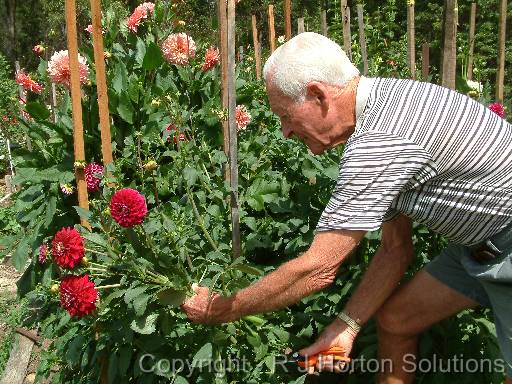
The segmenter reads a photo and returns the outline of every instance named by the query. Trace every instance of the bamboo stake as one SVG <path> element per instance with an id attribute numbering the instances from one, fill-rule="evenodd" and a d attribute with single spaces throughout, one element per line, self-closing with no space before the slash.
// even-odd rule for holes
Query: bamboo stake
<path id="1" fill-rule="evenodd" d="M 285 26 L 285 37 L 286 41 L 290 40 L 292 35 L 291 20 L 291 0 L 284 0 L 284 6 Z"/>
<path id="2" fill-rule="evenodd" d="M 352 60 L 351 43 L 351 38 L 350 15 L 350 8 L 347 3 L 347 0 L 341 0 L 341 9 L 343 28 L 344 50 L 349 59 Z"/>
<path id="3" fill-rule="evenodd" d="M 327 13 L 325 9 L 321 11 L 321 30 L 323 35 L 327 37 L 328 35 L 327 17 Z"/>
<path id="4" fill-rule="evenodd" d="M 269 40 L 271 52 L 274 52 L 276 48 L 275 39 L 275 26 L 274 21 L 275 23 L 274 16 L 274 8 L 273 4 L 270 4 L 268 8 L 268 12 L 269 20 L 268 18 L 269 28 Z"/>
<path id="5" fill-rule="evenodd" d="M 75 161 L 78 165 L 74 167 L 77 186 L 78 200 L 79 206 L 84 209 L 89 209 L 87 190 L 84 174 L 84 170 L 81 164 L 85 162 L 85 153 L 83 133 L 81 97 L 79 73 L 78 50 L 76 20 L 76 5 L 75 0 L 66 0 L 65 5 L 65 12 L 67 32 L 67 41 L 69 56 L 72 108 L 73 122 L 74 151 Z M 85 219 L 81 218 L 81 225 L 91 230 L 90 225 Z"/>
<path id="6" fill-rule="evenodd" d="M 228 58 L 228 66 L 227 71 L 229 99 L 229 142 L 231 186 L 231 205 L 232 227 L 232 235 L 233 259 L 240 257 L 240 223 L 238 193 L 238 171 L 237 148 L 236 102 L 235 69 L 235 0 L 228 0 L 227 26 Z M 253 23 L 257 20 L 253 14 Z"/>
<path id="7" fill-rule="evenodd" d="M 102 32 L 101 9 L 100 0 L 90 0 L 92 16 L 93 38 L 94 55 L 96 71 L 96 77 L 98 100 L 101 140 L 102 156 L 105 167 L 113 161 L 112 150 L 110 126 L 110 119 L 108 105 L 108 98 L 106 78 L 103 39 Z"/>
<path id="8" fill-rule="evenodd" d="M 21 85 L 18 85 L 19 91 L 19 96 L 23 103 L 26 103 L 26 93 L 24 89 Z M 30 136 L 29 138 L 28 134 L 25 134 L 25 138 L 27 145 L 27 149 L 30 151 L 32 151 L 32 146 Z M 15 62 L 15 66 L 16 72 L 20 71 L 20 66 L 19 61 L 16 60 Z"/>
<path id="9" fill-rule="evenodd" d="M 257 80 L 261 80 L 261 64 L 260 49 L 260 45 L 258 39 L 258 33 L 256 15 L 252 15 L 252 26 L 253 42 L 255 58 L 256 72 L 256 76 Z"/>
<path id="10" fill-rule="evenodd" d="M 473 75 L 474 53 L 475 34 L 476 24 L 476 3 L 472 2 L 471 5 L 470 21 L 469 40 L 468 65 L 467 63 L 467 80 L 473 80 Z"/>
<path id="11" fill-rule="evenodd" d="M 427 81 L 429 76 L 429 43 L 425 42 L 422 46 L 422 79 L 423 81 Z"/>
<path id="12" fill-rule="evenodd" d="M 52 96 L 51 100 L 52 104 L 52 109 L 53 119 L 54 123 L 57 123 L 57 116 L 56 112 L 57 104 L 57 98 L 56 87 L 55 83 L 52 82 L 51 84 L 52 92 Z"/>
<path id="13" fill-rule="evenodd" d="M 303 18 L 298 18 L 297 23 L 297 32 L 298 34 L 306 32 L 305 31 L 304 18 L 302 17 Z"/>
<path id="14" fill-rule="evenodd" d="M 507 0 L 501 0 L 500 3 L 499 26 L 498 59 L 498 64 L 496 80 L 496 97 L 495 97 L 498 102 L 503 103 L 504 97 L 504 86 L 505 64 L 505 54 L 506 32 L 507 3 Z"/>
<path id="15" fill-rule="evenodd" d="M 443 52 L 442 75 L 442 85 L 451 89 L 455 89 L 456 67 L 456 43 L 457 21 L 457 0 L 446 0 L 445 6 L 444 45 Z"/>
<path id="16" fill-rule="evenodd" d="M 407 25 L 408 34 L 407 32 L 408 54 L 408 63 L 412 80 L 416 79 L 415 49 L 415 17 L 414 0 L 408 0 Z"/>
<path id="17" fill-rule="evenodd" d="M 227 71 L 228 56 L 227 39 L 227 6 L 226 0 L 218 0 L 219 33 L 221 64 L 221 94 L 223 111 L 227 112 L 229 103 Z M 224 152 L 227 158 L 229 155 L 229 127 L 227 118 L 222 119 L 223 133 L 223 138 Z M 227 164 L 224 170 L 225 176 L 225 180 L 230 181 L 230 172 L 229 167 Z"/>
<path id="18" fill-rule="evenodd" d="M 368 76 L 368 64 L 367 51 L 365 35 L 364 26 L 364 21 L 363 4 L 357 4 L 358 21 L 359 31 L 359 35 L 361 54 L 363 62 L 363 75 Z"/>

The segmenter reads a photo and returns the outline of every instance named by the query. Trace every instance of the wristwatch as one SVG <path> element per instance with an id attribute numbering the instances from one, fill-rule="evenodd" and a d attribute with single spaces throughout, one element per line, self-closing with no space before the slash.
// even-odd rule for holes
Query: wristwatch
<path id="1" fill-rule="evenodd" d="M 355 320 L 343 311 L 337 315 L 337 317 L 348 325 L 355 333 L 359 333 L 361 329 L 361 324 L 356 320 Z"/>

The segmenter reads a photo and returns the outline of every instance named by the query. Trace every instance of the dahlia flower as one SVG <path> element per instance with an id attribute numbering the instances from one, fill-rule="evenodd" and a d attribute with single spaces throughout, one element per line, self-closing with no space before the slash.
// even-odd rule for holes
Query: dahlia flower
<path id="1" fill-rule="evenodd" d="M 132 32 L 136 33 L 139 26 L 142 20 L 148 18 L 148 13 L 154 13 L 155 4 L 150 2 L 146 2 L 136 7 L 131 16 L 128 18 L 127 23 L 128 29 Z"/>
<path id="2" fill-rule="evenodd" d="M 181 132 L 178 135 L 178 129 L 176 125 L 174 124 L 170 124 L 166 129 L 166 131 L 170 132 L 168 138 L 167 136 L 167 141 L 169 142 L 171 141 L 171 137 L 175 144 L 177 144 L 179 140 L 180 141 L 185 141 L 187 140 L 185 134 Z"/>
<path id="3" fill-rule="evenodd" d="M 30 91 L 34 93 L 40 94 L 41 93 L 43 89 L 42 85 L 38 84 L 36 81 L 32 80 L 30 76 L 26 74 L 23 70 L 18 70 L 16 73 L 16 82 L 20 85 L 25 89 Z"/>
<path id="4" fill-rule="evenodd" d="M 194 57 L 196 52 L 196 45 L 194 41 L 191 37 L 184 33 L 176 33 L 174 34 L 170 34 L 167 38 L 163 43 L 161 48 L 164 57 L 169 63 L 179 65 L 186 65 L 189 61 L 189 57 Z"/>
<path id="5" fill-rule="evenodd" d="M 84 256 L 85 251 L 83 242 L 81 237 L 77 230 L 73 228 L 63 228 L 57 232 L 52 241 L 52 254 L 53 258 L 58 265 L 64 268 L 73 268 L 81 261 Z"/>
<path id="6" fill-rule="evenodd" d="M 40 264 L 44 264 L 46 261 L 49 255 L 49 251 L 47 243 L 46 242 L 42 244 L 39 249 L 39 255 L 38 260 Z"/>
<path id="7" fill-rule="evenodd" d="M 89 24 L 84 30 L 90 34 L 94 33 L 93 32 L 93 28 L 92 24 Z M 105 31 L 102 27 L 102 35 L 106 34 L 105 33 Z"/>
<path id="8" fill-rule="evenodd" d="M 62 193 L 66 196 L 70 196 L 74 191 L 74 187 L 72 185 L 68 184 L 60 184 L 60 188 Z"/>
<path id="9" fill-rule="evenodd" d="M 220 53 L 217 47 L 211 47 L 206 51 L 205 55 L 204 64 L 202 65 L 202 69 L 203 71 L 207 71 L 211 69 L 216 66 L 219 62 L 220 58 Z"/>
<path id="10" fill-rule="evenodd" d="M 70 86 L 70 67 L 68 51 L 67 50 L 63 50 L 54 53 L 50 59 L 48 65 L 48 73 L 50 78 L 52 82 L 65 85 L 69 88 Z M 89 69 L 85 58 L 79 54 L 78 56 L 79 66 L 79 71 L 80 83 L 84 84 L 88 81 Z"/>
<path id="11" fill-rule="evenodd" d="M 45 50 L 45 47 L 41 44 L 37 44 L 39 45 L 35 45 L 32 50 L 36 55 L 40 57 L 44 54 Z"/>
<path id="12" fill-rule="evenodd" d="M 89 280 L 89 276 L 86 274 L 82 276 L 69 275 L 62 278 L 59 289 L 60 293 L 60 301 L 61 307 L 68 311 L 71 317 L 79 316 L 80 317 L 90 314 L 96 309 L 96 303 L 98 299 L 98 292 L 93 282 Z"/>
<path id="13" fill-rule="evenodd" d="M 94 163 L 90 163 L 85 166 L 84 171 L 85 178 L 87 186 L 87 191 L 90 193 L 97 192 L 99 189 L 99 187 L 104 170 L 102 166 L 98 164 Z"/>
<path id="14" fill-rule="evenodd" d="M 244 105 L 237 105 L 236 108 L 236 122 L 238 130 L 240 130 L 245 129 L 250 122 L 251 120 L 251 116 L 247 109 Z"/>
<path id="15" fill-rule="evenodd" d="M 491 103 L 488 107 L 488 108 L 502 118 L 506 117 L 505 116 L 505 110 L 503 104 L 502 104 L 498 102 L 494 102 L 496 103 Z"/>
<path id="16" fill-rule="evenodd" d="M 129 228 L 142 223 L 143 220 L 147 213 L 147 209 L 145 197 L 137 191 L 129 188 L 125 188 L 118 191 L 113 195 L 110 204 L 110 212 L 113 219 L 122 227 Z"/>

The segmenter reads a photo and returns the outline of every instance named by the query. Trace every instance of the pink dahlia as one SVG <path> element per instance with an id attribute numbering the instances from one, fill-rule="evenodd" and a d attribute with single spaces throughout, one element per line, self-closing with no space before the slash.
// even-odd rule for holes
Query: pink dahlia
<path id="1" fill-rule="evenodd" d="M 196 45 L 194 41 L 191 37 L 184 33 L 176 33 L 174 34 L 170 34 L 163 43 L 161 48 L 163 53 L 164 58 L 171 64 L 182 65 L 186 65 L 189 61 L 189 57 L 194 57 L 196 52 Z"/>
<path id="2" fill-rule="evenodd" d="M 40 57 L 44 54 L 45 50 L 45 47 L 41 44 L 39 44 L 35 46 L 34 45 L 33 49 L 32 49 L 35 54 Z"/>
<path id="3" fill-rule="evenodd" d="M 94 33 L 93 32 L 93 28 L 92 24 L 89 24 L 84 30 L 90 34 Z M 102 35 L 106 34 L 105 33 L 105 31 L 103 28 L 102 30 Z"/>
<path id="4" fill-rule="evenodd" d="M 210 47 L 206 52 L 204 62 L 202 69 L 203 71 L 207 71 L 211 69 L 216 66 L 219 62 L 220 58 L 220 54 L 218 48 L 214 47 Z"/>
<path id="5" fill-rule="evenodd" d="M 136 7 L 131 16 L 128 18 L 127 23 L 128 29 L 132 32 L 136 33 L 139 26 L 142 20 L 148 18 L 148 13 L 154 13 L 155 4 L 150 2 L 146 2 Z"/>
<path id="6" fill-rule="evenodd" d="M 72 185 L 68 184 L 60 184 L 60 188 L 62 193 L 66 196 L 70 196 L 74 192 L 74 188 Z"/>
<path id="7" fill-rule="evenodd" d="M 63 228 L 57 232 L 52 241 L 52 254 L 53 258 L 58 265 L 64 268 L 73 268 L 83 259 L 85 251 L 83 242 L 81 237 L 77 230 L 73 228 Z"/>
<path id="8" fill-rule="evenodd" d="M 67 50 L 63 50 L 54 53 L 50 59 L 48 66 L 48 73 L 51 80 L 55 83 L 64 85 L 70 88 L 70 66 L 68 52 Z M 78 56 L 79 66 L 79 71 L 80 83 L 85 84 L 88 79 L 89 71 L 86 60 L 84 57 L 79 54 Z"/>
<path id="9" fill-rule="evenodd" d="M 94 163 L 90 163 L 85 166 L 84 170 L 85 178 L 87 186 L 87 191 L 90 193 L 97 192 L 99 189 L 99 187 L 104 170 L 102 166 L 98 164 Z"/>
<path id="10" fill-rule="evenodd" d="M 125 188 L 118 191 L 113 195 L 110 204 L 110 212 L 112 217 L 117 223 L 123 227 L 128 228 L 142 223 L 143 220 L 147 213 L 147 209 L 145 197 L 137 191 L 129 188 Z"/>
<path id="11" fill-rule="evenodd" d="M 236 120 L 237 128 L 240 130 L 245 129 L 250 122 L 251 120 L 251 116 L 247 109 L 244 105 L 237 105 L 236 108 Z"/>
<path id="12" fill-rule="evenodd" d="M 16 73 L 16 82 L 20 85 L 25 89 L 35 93 L 40 94 L 41 93 L 43 89 L 42 85 L 38 84 L 36 81 L 32 80 L 30 76 L 26 74 L 23 70 L 18 70 Z"/>
<path id="13" fill-rule="evenodd" d="M 44 264 L 46 261 L 49 255 L 49 252 L 48 245 L 46 242 L 42 244 L 39 249 L 39 255 L 38 260 L 40 264 Z"/>
<path id="14" fill-rule="evenodd" d="M 79 316 L 80 317 L 90 314 L 96 309 L 96 303 L 98 299 L 98 292 L 93 282 L 89 280 L 89 276 L 86 274 L 82 276 L 67 275 L 63 277 L 59 287 L 60 295 L 60 301 L 61 307 L 68 311 L 71 317 Z"/>
<path id="15" fill-rule="evenodd" d="M 179 132 L 177 126 L 174 124 L 170 124 L 166 129 L 167 132 L 169 132 L 169 137 L 168 135 L 167 140 L 169 143 L 172 139 L 176 145 L 179 141 L 187 141 L 185 134 L 181 132 Z"/>
<path id="16" fill-rule="evenodd" d="M 502 104 L 498 102 L 494 102 L 496 103 L 491 103 L 488 107 L 488 108 L 502 118 L 506 117 L 505 116 L 505 110 L 503 104 Z"/>

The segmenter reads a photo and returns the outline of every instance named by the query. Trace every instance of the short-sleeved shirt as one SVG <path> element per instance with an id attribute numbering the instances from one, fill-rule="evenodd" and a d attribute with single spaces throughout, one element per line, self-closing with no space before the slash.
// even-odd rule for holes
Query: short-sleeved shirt
<path id="1" fill-rule="evenodd" d="M 384 221 L 390 220 L 401 213 L 443 235 L 453 242 L 465 245 L 473 245 L 495 234 L 512 220 L 512 126 L 482 104 L 462 94 L 433 84 L 407 80 L 375 78 L 364 107 L 357 120 L 355 130 L 347 142 L 340 165 L 339 177 L 331 198 L 317 225 L 317 231 L 340 229 L 373 231 L 379 229 Z"/>

